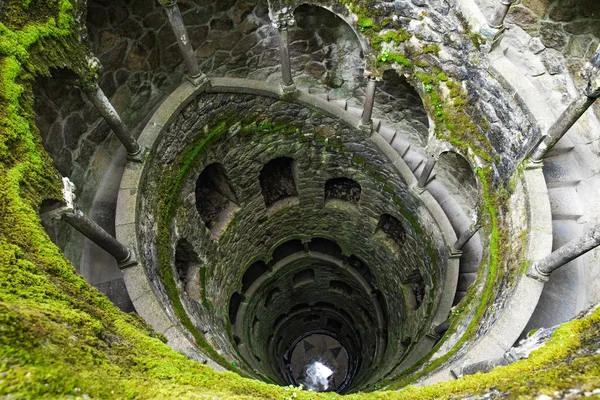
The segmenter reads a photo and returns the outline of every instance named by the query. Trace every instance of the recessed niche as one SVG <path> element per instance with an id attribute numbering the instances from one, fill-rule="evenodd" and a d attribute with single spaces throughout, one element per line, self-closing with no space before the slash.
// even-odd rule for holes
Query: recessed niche
<path id="1" fill-rule="evenodd" d="M 281 292 L 281 290 L 277 287 L 276 287 L 270 291 L 266 296 L 264 306 L 267 307 L 271 304 L 274 298 L 277 294 Z"/>
<path id="2" fill-rule="evenodd" d="M 413 271 L 408 277 L 406 282 L 412 291 L 413 292 L 416 305 L 415 309 L 419 308 L 423 302 L 426 293 L 426 289 L 422 275 L 419 271 Z"/>
<path id="3" fill-rule="evenodd" d="M 230 299 L 229 306 L 229 314 L 228 312 L 230 322 L 232 325 L 236 323 L 237 314 L 239 309 L 240 304 L 241 304 L 244 299 L 244 297 L 241 293 L 237 292 L 236 292 L 234 293 L 233 293 Z"/>
<path id="4" fill-rule="evenodd" d="M 395 252 L 398 252 L 403 245 L 405 240 L 406 234 L 404 227 L 400 221 L 396 218 L 388 214 L 382 214 L 379 221 L 376 231 L 376 235 L 379 235 L 387 239 L 386 241 Z"/>
<path id="5" fill-rule="evenodd" d="M 281 260 L 293 254 L 304 251 L 304 245 L 300 240 L 294 239 L 295 240 L 290 240 L 280 244 L 273 252 L 271 262 L 276 263 Z"/>
<path id="6" fill-rule="evenodd" d="M 339 293 L 341 293 L 348 296 L 351 296 L 353 291 L 352 287 L 348 284 L 342 281 L 335 280 L 331 280 L 329 284 L 330 289 Z"/>
<path id="7" fill-rule="evenodd" d="M 296 288 L 310 283 L 315 281 L 315 274 L 313 269 L 306 269 L 295 274 L 292 279 L 293 283 L 293 287 Z"/>
<path id="8" fill-rule="evenodd" d="M 294 159 L 287 157 L 278 157 L 265 164 L 262 169 L 259 176 L 261 191 L 267 209 L 276 203 L 284 200 L 296 198 L 298 194 L 296 186 L 295 170 Z"/>
<path id="9" fill-rule="evenodd" d="M 322 238 L 312 238 L 309 244 L 309 250 L 315 252 L 326 254 L 339 259 L 343 258 L 342 254 L 342 250 L 338 244 L 330 240 Z"/>
<path id="10" fill-rule="evenodd" d="M 262 275 L 268 271 L 268 268 L 264 262 L 265 261 L 257 261 L 250 265 L 243 275 L 242 280 L 242 292 L 246 292 L 255 281 Z"/>
<path id="11" fill-rule="evenodd" d="M 361 194 L 361 187 L 357 182 L 351 179 L 343 177 L 335 178 L 326 181 L 325 188 L 325 201 L 334 200 L 342 200 L 356 205 L 359 202 Z"/>
<path id="12" fill-rule="evenodd" d="M 214 163 L 205 167 L 196 182 L 196 207 L 205 226 L 218 236 L 222 232 L 233 215 L 239 208 L 236 197 L 229 179 L 222 164 L 218 163 Z"/>
<path id="13" fill-rule="evenodd" d="M 201 295 L 200 278 L 201 262 L 192 245 L 184 238 L 182 238 L 177 243 L 175 251 L 175 268 L 177 277 L 184 287 L 184 291 L 193 299 L 197 301 L 201 301 Z"/>

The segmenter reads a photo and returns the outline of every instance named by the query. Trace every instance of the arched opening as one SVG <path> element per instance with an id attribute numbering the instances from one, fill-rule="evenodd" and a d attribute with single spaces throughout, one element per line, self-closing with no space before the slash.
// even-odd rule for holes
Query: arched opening
<path id="1" fill-rule="evenodd" d="M 242 292 L 246 292 L 255 281 L 262 275 L 268 271 L 268 268 L 264 262 L 265 261 L 257 261 L 250 265 L 243 275 L 242 280 Z"/>
<path id="2" fill-rule="evenodd" d="M 377 235 L 385 239 L 385 242 L 391 247 L 393 251 L 398 252 L 404 243 L 406 233 L 405 229 L 400 221 L 396 218 L 388 214 L 383 214 L 380 218 L 379 222 L 377 227 L 376 234 Z"/>
<path id="3" fill-rule="evenodd" d="M 418 93 L 409 83 L 405 77 L 394 70 L 387 70 L 383 72 L 382 81 L 378 84 L 375 99 L 375 113 L 380 113 L 390 127 L 398 132 L 402 132 L 402 138 L 409 141 L 411 144 L 423 147 L 427 146 L 429 131 L 429 120 L 421 99 Z"/>
<path id="4" fill-rule="evenodd" d="M 293 70 L 298 76 L 297 78 L 310 86 L 325 86 L 329 88 L 338 88 L 351 92 L 358 88 L 362 78 L 364 67 L 363 51 L 359 39 L 352 27 L 340 17 L 325 8 L 315 5 L 303 4 L 295 9 L 294 14 L 296 25 L 290 29 L 290 52 Z"/>
<path id="5" fill-rule="evenodd" d="M 310 283 L 315 281 L 315 273 L 313 269 L 307 269 L 296 273 L 293 277 L 293 287 L 296 288 Z"/>
<path id="6" fill-rule="evenodd" d="M 273 264 L 278 262 L 286 257 L 296 253 L 304 251 L 304 246 L 300 240 L 294 239 L 295 240 L 290 240 L 280 244 L 273 252 L 271 261 Z"/>
<path id="7" fill-rule="evenodd" d="M 415 309 L 418 309 L 421 305 L 424 299 L 426 293 L 426 289 L 425 284 L 421 273 L 417 270 L 411 272 L 407 278 L 405 283 L 407 283 L 411 290 L 414 296 L 415 304 Z"/>
<path id="8" fill-rule="evenodd" d="M 326 180 L 325 188 L 325 201 L 337 199 L 349 202 L 353 204 L 358 204 L 361 193 L 361 187 L 357 182 L 351 179 L 343 177 Z"/>
<path id="9" fill-rule="evenodd" d="M 196 252 L 191 244 L 184 237 L 177 242 L 175 253 L 175 268 L 178 279 L 184 287 L 184 291 L 193 299 L 200 302 L 202 297 L 201 278 L 201 268 L 202 264 Z"/>
<path id="10" fill-rule="evenodd" d="M 288 157 L 279 157 L 270 161 L 264 165 L 260 173 L 259 178 L 262 193 L 266 207 L 271 207 L 277 202 L 298 196 L 296 185 L 295 169 L 294 160 Z"/>
<path id="11" fill-rule="evenodd" d="M 237 315 L 238 313 L 239 307 L 244 299 L 244 295 L 238 292 L 234 292 L 231 296 L 230 298 L 228 312 L 229 320 L 232 325 L 236 324 Z"/>
<path id="12" fill-rule="evenodd" d="M 434 169 L 436 176 L 436 180 L 440 181 L 460 205 L 468 216 L 477 205 L 478 193 L 477 182 L 471 166 L 465 158 L 460 154 L 452 151 L 448 151 L 441 154 Z"/>
<path id="13" fill-rule="evenodd" d="M 342 250 L 337 243 L 327 239 L 321 238 L 312 238 L 309 244 L 309 250 L 312 251 L 321 253 L 329 255 L 336 258 L 341 259 L 342 257 Z"/>
<path id="14" fill-rule="evenodd" d="M 202 220 L 207 228 L 217 235 L 222 232 L 233 215 L 238 208 L 237 200 L 230 181 L 222 164 L 218 163 L 214 163 L 205 167 L 196 182 L 196 206 Z"/>

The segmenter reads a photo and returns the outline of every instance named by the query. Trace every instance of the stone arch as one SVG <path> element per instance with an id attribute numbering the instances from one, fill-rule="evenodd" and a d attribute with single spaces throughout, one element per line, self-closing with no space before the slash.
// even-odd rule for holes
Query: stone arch
<path id="1" fill-rule="evenodd" d="M 459 203 L 464 212 L 468 215 L 476 208 L 479 194 L 478 183 L 473 169 L 467 158 L 455 151 L 443 151 L 439 156 L 438 160 L 434 169 L 437 179 L 441 181 L 447 189 L 455 198 Z"/>
<path id="2" fill-rule="evenodd" d="M 406 231 L 401 221 L 389 214 L 381 214 L 376 230 L 376 235 L 384 238 L 386 243 L 391 247 L 394 252 L 398 252 L 403 245 L 406 237 Z"/>
<path id="3" fill-rule="evenodd" d="M 346 18 L 321 5 L 308 2 L 303 2 L 294 8 L 293 12 L 296 24 L 289 29 L 291 58 L 294 71 L 303 71 L 306 79 L 314 79 L 321 83 L 334 88 L 342 87 L 353 90 L 361 84 L 361 80 L 365 66 L 364 53 L 369 49 L 367 45 L 358 34 L 353 24 Z"/>
<path id="4" fill-rule="evenodd" d="M 237 317 L 239 308 L 241 304 L 245 299 L 244 295 L 238 292 L 234 292 L 231 296 L 229 301 L 228 312 L 229 320 L 232 325 L 236 324 Z"/>
<path id="5" fill-rule="evenodd" d="M 312 0 L 314 1 L 302 1 L 298 3 L 293 10 L 294 14 L 298 8 L 302 6 L 308 5 L 320 8 L 325 10 L 336 16 L 338 18 L 344 21 L 347 26 L 352 30 L 356 38 L 360 45 L 363 55 L 367 54 L 371 51 L 369 43 L 365 36 L 361 34 L 358 27 L 352 17 L 352 16 L 341 13 L 335 11 L 329 7 L 325 6 L 320 2 Z"/>
<path id="6" fill-rule="evenodd" d="M 414 88 L 404 75 L 393 69 L 388 69 L 383 72 L 382 79 L 377 88 L 375 101 L 375 105 L 390 120 L 396 121 L 395 126 L 396 130 L 400 130 L 405 138 L 411 142 L 424 148 L 428 143 L 431 120 L 428 115 L 418 91 Z"/>
<path id="7" fill-rule="evenodd" d="M 193 299 L 200 302 L 202 298 L 201 277 L 203 265 L 200 259 L 192 244 L 186 238 L 182 238 L 176 243 L 174 264 L 177 277 L 183 286 L 185 293 Z"/>
<path id="8" fill-rule="evenodd" d="M 249 266 L 244 273 L 242 280 L 242 292 L 245 293 L 250 287 L 259 277 L 268 272 L 268 268 L 264 261 L 256 261 Z"/>
<path id="9" fill-rule="evenodd" d="M 351 179 L 344 177 L 337 178 L 333 178 L 326 181 L 325 186 L 325 201 L 331 200 L 335 200 L 335 199 L 349 202 L 355 205 L 359 203 L 361 192 L 361 187 L 359 183 Z"/>
<path id="10" fill-rule="evenodd" d="M 215 163 L 207 165 L 200 174 L 196 182 L 195 197 L 196 195 L 196 207 L 202 220 L 208 229 L 217 235 L 223 230 L 230 219 L 238 208 L 237 199 L 230 181 L 223 165 L 219 163 Z"/>
<path id="11" fill-rule="evenodd" d="M 287 257 L 293 254 L 304 251 L 304 244 L 298 239 L 292 239 L 279 244 L 273 251 L 272 254 L 271 263 L 274 264 Z"/>
<path id="12" fill-rule="evenodd" d="M 296 178 L 295 163 L 293 159 L 288 157 L 279 157 L 271 160 L 263 166 L 259 176 L 261 190 L 267 209 L 279 201 L 299 196 L 296 185 L 297 180 Z"/>

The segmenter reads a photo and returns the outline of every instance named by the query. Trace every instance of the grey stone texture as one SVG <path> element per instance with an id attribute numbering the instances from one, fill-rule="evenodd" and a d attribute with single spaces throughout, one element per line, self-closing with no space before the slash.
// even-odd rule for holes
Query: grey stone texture
<path id="1" fill-rule="evenodd" d="M 104 67 L 99 84 L 133 135 L 137 136 L 152 110 L 182 79 L 184 72 L 183 60 L 164 10 L 154 2 L 126 1 L 114 5 L 100 1 L 90 1 L 86 21 L 93 51 Z M 272 26 L 265 1 L 251 1 L 223 2 L 214 0 L 199 2 L 178 2 L 202 71 L 211 76 L 231 76 L 279 82 L 281 78 L 276 27 Z M 35 85 L 37 123 L 45 147 L 61 174 L 70 178 L 77 186 L 78 202 L 85 213 L 90 210 L 101 179 L 120 145 L 109 127 L 79 89 L 62 80 L 47 78 Z M 299 87 L 307 87 L 314 93 L 331 91 L 335 96 L 349 99 L 360 108 L 362 103 L 364 80 L 360 44 L 354 32 L 343 20 L 323 8 L 307 5 L 298 8 L 294 13 L 296 25 L 289 29 L 293 76 Z M 386 116 L 414 138 L 413 143 L 423 145 L 427 127 L 427 119 L 416 92 L 405 82 L 390 94 L 384 81 L 376 102 L 375 116 Z M 53 238 L 77 267 L 80 263 L 81 248 L 77 234 L 60 232 L 62 225 L 50 229 Z M 397 77 L 391 80 L 395 85 Z"/>
<path id="2" fill-rule="evenodd" d="M 147 262 L 148 272 L 162 297 L 163 304 L 168 307 L 170 303 L 160 282 L 155 277 L 155 253 L 158 189 L 166 166 L 173 165 L 185 147 L 209 133 L 221 121 L 227 122 L 227 130 L 206 149 L 195 161 L 180 195 L 181 208 L 177 210 L 172 233 L 173 249 L 178 239 L 183 237 L 194 246 L 206 270 L 205 296 L 214 308 L 214 313 L 183 293 L 186 284 L 178 283 L 186 309 L 211 345 L 233 358 L 237 358 L 229 340 L 224 334 L 227 323 L 224 319 L 231 294 L 241 288 L 241 277 L 246 267 L 257 259 L 269 260 L 271 248 L 284 239 L 294 237 L 305 239 L 316 237 L 334 238 L 348 256 L 354 254 L 369 265 L 376 265 L 373 271 L 377 288 L 386 300 L 384 308 L 388 327 L 388 346 L 376 379 L 397 364 L 406 349 L 400 342 L 406 339 L 418 340 L 430 316 L 425 305 L 432 302 L 434 309 L 441 293 L 432 291 L 434 276 L 442 276 L 443 264 L 447 257 L 445 244 L 435 223 L 408 189 L 392 166 L 360 132 L 342 126 L 334 120 L 291 103 L 250 95 L 205 94 L 199 96 L 183 109 L 165 130 L 155 145 L 151 162 L 145 169 L 142 189 L 143 207 L 138 212 L 142 255 Z M 196 209 L 194 191 L 196 179 L 205 166 L 217 161 L 223 163 L 240 207 L 228 222 L 227 229 L 218 237 L 202 222 Z M 262 196 L 258 177 L 263 165 L 271 159 L 282 156 L 293 157 L 296 163 L 298 200 L 266 207 Z M 345 175 L 361 184 L 361 199 L 357 206 L 343 202 L 324 203 L 325 180 Z M 379 218 L 385 212 L 401 220 L 407 234 L 400 247 L 390 246 L 385 238 L 376 234 Z M 420 274 L 424 283 L 426 301 L 417 309 L 410 284 L 416 273 Z M 410 214 L 419 216 L 418 228 L 402 216 Z M 249 123 L 258 131 L 253 135 L 244 134 Z M 427 250 L 423 243 L 430 243 L 433 253 Z"/>
<path id="3" fill-rule="evenodd" d="M 564 68 L 568 68 L 569 72 L 578 84 L 582 83 L 579 72 L 584 62 L 591 58 L 600 42 L 600 8 L 595 0 L 559 0 L 555 1 L 543 0 L 526 0 L 511 7 L 507 20 L 509 25 L 516 24 L 534 38 L 539 38 L 541 42 L 548 50 L 542 52 L 544 64 L 546 65 L 548 73 L 552 75 L 562 72 Z M 557 51 L 563 54 L 544 54 L 551 50 Z M 479 4 L 492 3 L 485 0 L 478 0 Z"/>

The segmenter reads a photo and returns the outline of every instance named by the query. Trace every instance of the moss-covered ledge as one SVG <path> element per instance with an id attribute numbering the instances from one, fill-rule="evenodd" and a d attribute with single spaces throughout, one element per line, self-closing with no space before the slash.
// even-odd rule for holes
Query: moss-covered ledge
<path id="1" fill-rule="evenodd" d="M 98 398 L 174 398 L 189 399 L 207 396 L 246 398 L 334 398 L 333 394 L 320 395 L 282 388 L 239 377 L 232 373 L 218 373 L 172 350 L 137 317 L 121 313 L 101 294 L 85 282 L 51 242 L 40 225 L 37 210 L 42 199 L 59 196 L 59 183 L 49 158 L 44 152 L 33 121 L 31 83 L 37 75 L 54 67 L 65 67 L 74 56 L 67 39 L 79 28 L 75 25 L 75 11 L 71 2 L 65 0 L 34 3 L 44 5 L 55 18 L 50 31 L 39 30 L 45 25 L 34 11 L 28 12 L 28 1 L 9 1 L 8 6 L 19 8 L 20 23 L 12 25 L 4 20 L 12 14 L 3 14 L 0 41 L 0 210 L 0 395 L 21 398 L 83 398 L 87 396 Z M 600 386 L 600 355 L 590 350 L 599 340 L 600 310 L 592 314 L 561 326 L 546 345 L 528 359 L 483 375 L 477 375 L 424 388 L 408 388 L 403 391 L 370 393 L 368 398 L 435 398 L 462 397 L 495 389 L 516 397 L 534 397 L 540 393 L 550 394 L 576 387 L 588 390 Z M 55 48 L 54 56 L 37 58 L 39 63 L 34 66 L 30 63 L 43 44 L 44 49 Z M 29 36 L 34 31 L 45 34 Z M 363 398 L 361 393 L 349 397 Z"/>

